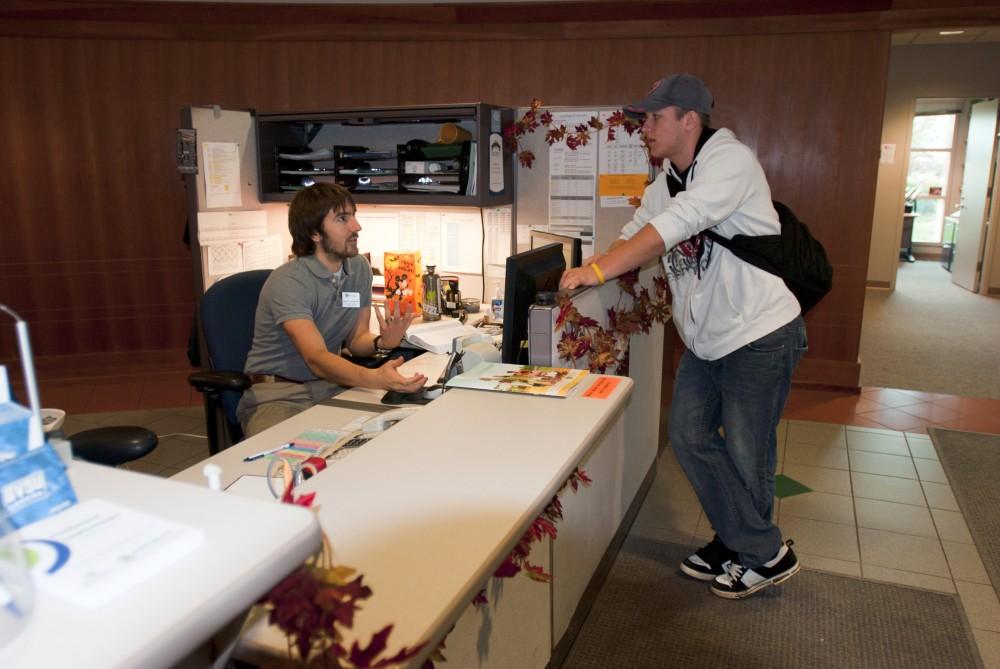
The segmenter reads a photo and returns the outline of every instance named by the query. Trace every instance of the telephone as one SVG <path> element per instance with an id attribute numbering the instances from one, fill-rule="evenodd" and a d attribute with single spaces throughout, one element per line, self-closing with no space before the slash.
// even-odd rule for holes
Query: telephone
<path id="1" fill-rule="evenodd" d="M 391 410 L 378 414 L 367 421 L 361 426 L 361 432 L 366 435 L 378 433 L 384 431 L 417 411 L 418 407 L 404 407 L 397 409 Z"/>

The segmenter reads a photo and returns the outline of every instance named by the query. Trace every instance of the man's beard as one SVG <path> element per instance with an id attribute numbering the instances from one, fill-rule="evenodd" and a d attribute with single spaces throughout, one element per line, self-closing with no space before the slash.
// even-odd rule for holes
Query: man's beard
<path id="1" fill-rule="evenodd" d="M 352 252 L 348 250 L 348 245 L 351 240 L 357 241 L 357 236 L 345 240 L 343 247 L 339 249 L 335 247 L 329 236 L 322 230 L 320 243 L 321 247 L 326 254 L 333 257 L 343 259 L 358 256 L 357 246 Z"/>

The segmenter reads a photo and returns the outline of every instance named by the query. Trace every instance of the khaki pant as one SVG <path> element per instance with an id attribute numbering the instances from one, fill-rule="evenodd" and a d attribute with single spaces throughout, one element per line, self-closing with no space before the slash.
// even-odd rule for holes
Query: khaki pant
<path id="1" fill-rule="evenodd" d="M 284 382 L 262 383 L 255 384 L 243 394 L 237 409 L 237 416 L 243 429 L 245 438 L 255 435 L 315 405 L 342 390 L 339 386 L 322 380 L 300 384 Z"/>

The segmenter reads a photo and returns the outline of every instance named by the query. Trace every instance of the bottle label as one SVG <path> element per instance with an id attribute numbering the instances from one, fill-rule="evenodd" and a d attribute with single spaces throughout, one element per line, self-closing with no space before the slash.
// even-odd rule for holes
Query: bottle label
<path id="1" fill-rule="evenodd" d="M 435 321 L 441 319 L 440 298 L 439 292 L 440 288 L 439 276 L 433 272 L 433 268 L 429 268 L 429 273 L 424 276 L 424 285 L 422 305 L 422 317 L 424 321 Z"/>
<path id="2" fill-rule="evenodd" d="M 494 320 L 502 321 L 503 319 L 504 310 L 503 299 L 501 298 L 493 298 L 491 302 L 491 308 Z"/>

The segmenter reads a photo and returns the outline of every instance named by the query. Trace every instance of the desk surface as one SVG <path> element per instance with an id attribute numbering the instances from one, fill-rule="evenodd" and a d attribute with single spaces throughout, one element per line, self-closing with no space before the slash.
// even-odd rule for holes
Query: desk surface
<path id="1" fill-rule="evenodd" d="M 321 535 L 314 514 L 305 509 L 259 501 L 208 490 L 200 480 L 198 487 L 165 479 L 76 461 L 68 470 L 79 499 L 99 498 L 205 530 L 203 545 L 99 609 L 91 611 L 36 592 L 36 608 L 29 626 L 0 658 L 4 667 L 160 667 L 174 664 L 255 602 L 259 597 L 321 546 Z"/>
<path id="2" fill-rule="evenodd" d="M 579 463 L 622 411 L 633 382 L 624 377 L 607 400 L 583 398 L 582 393 L 598 376 L 588 376 L 576 396 L 565 399 L 454 389 L 302 485 L 301 492 L 316 491 L 320 522 L 332 542 L 336 561 L 358 569 L 374 592 L 358 614 L 351 634 L 365 646 L 373 633 L 391 622 L 394 626 L 386 654 L 393 654 L 401 647 L 440 640 Z M 319 405 L 215 456 L 228 482 L 243 473 L 262 473 L 262 462 L 242 463 L 242 456 L 272 447 L 308 428 L 344 426 L 363 411 Z M 244 639 L 248 647 L 284 648 L 282 636 L 259 625 Z M 181 480 L 196 480 L 199 472 L 194 467 L 176 475 Z"/>

